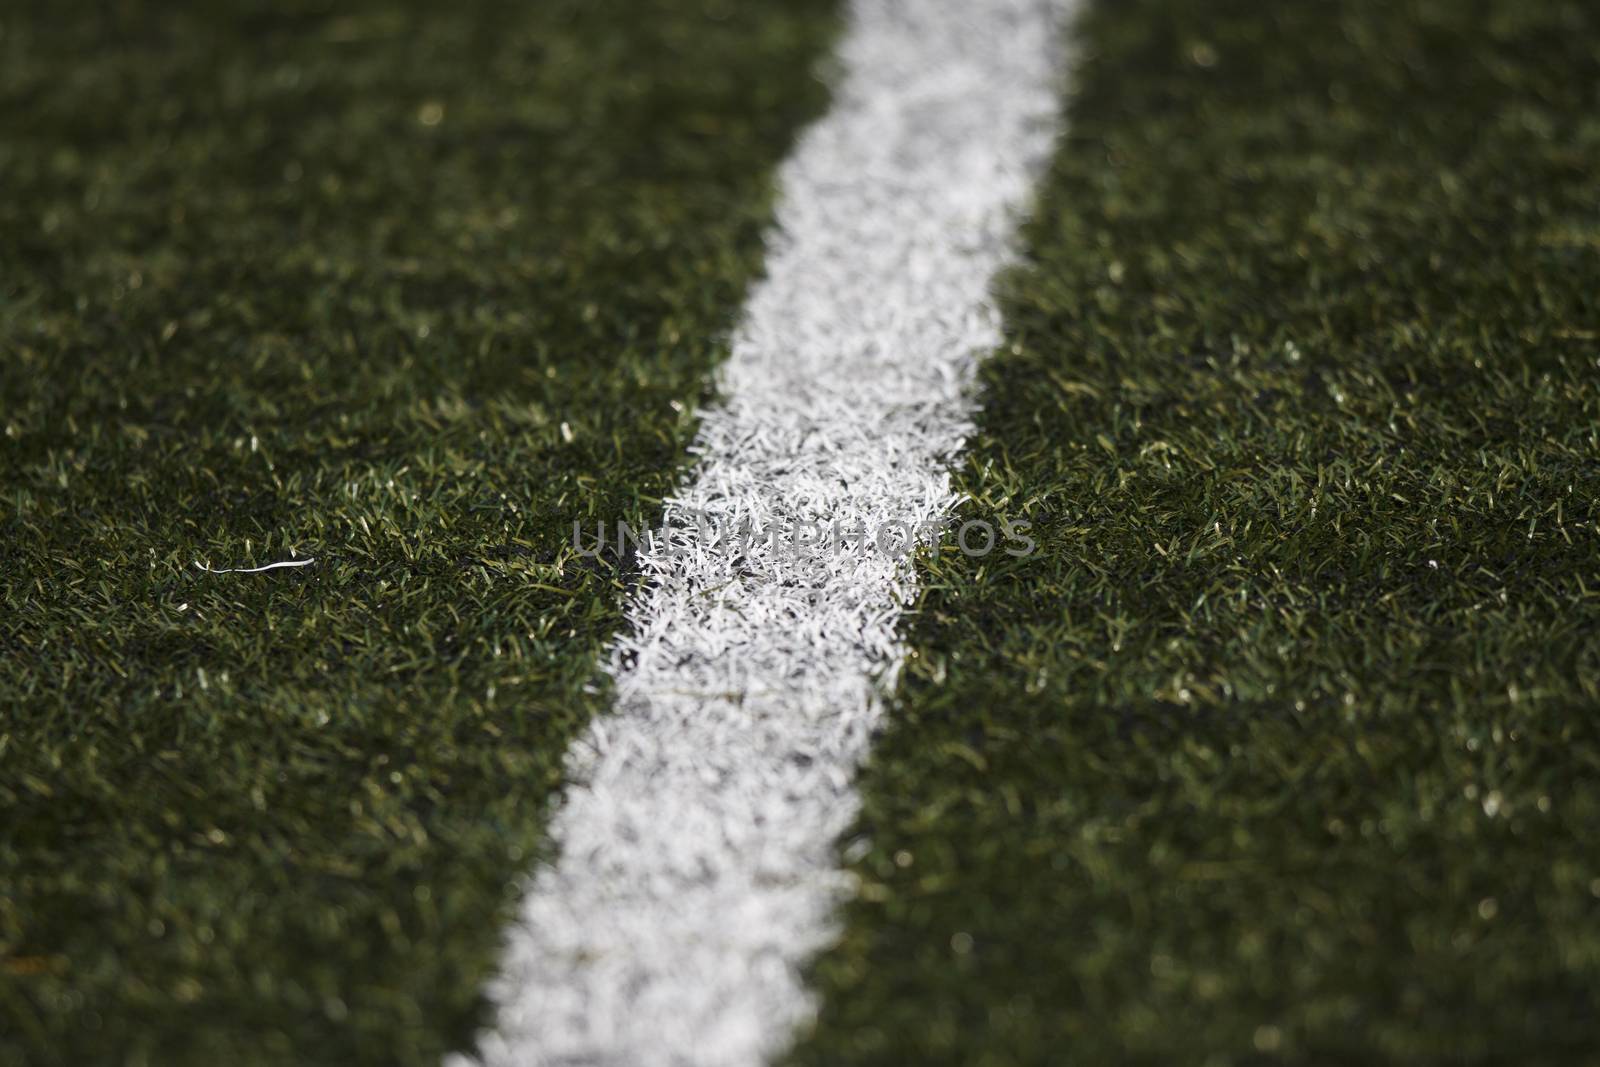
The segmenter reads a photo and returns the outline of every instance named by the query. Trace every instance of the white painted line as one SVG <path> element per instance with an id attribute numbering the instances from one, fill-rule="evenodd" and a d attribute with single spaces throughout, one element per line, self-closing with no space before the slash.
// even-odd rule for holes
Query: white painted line
<path id="1" fill-rule="evenodd" d="M 212 574 L 237 573 L 257 573 L 282 568 L 296 568 L 305 566 L 315 563 L 315 558 L 309 558 L 302 560 L 296 560 L 282 561 L 251 568 L 214 568 L 197 560 L 195 564 L 197 568 Z"/>
<path id="2" fill-rule="evenodd" d="M 611 660 L 618 710 L 594 723 L 569 756 L 570 788 L 550 827 L 560 859 L 535 875 L 491 992 L 499 1018 L 478 1052 L 489 1065 L 743 1066 L 778 1054 L 815 1010 L 798 970 L 835 935 L 834 909 L 852 887 L 837 865 L 836 842 L 859 810 L 852 783 L 903 653 L 895 625 L 916 581 L 908 561 L 877 552 L 777 551 L 678 533 L 675 557 L 659 548 L 641 555 L 647 582 Z M 1002 338 L 990 281 L 1011 260 L 1014 222 L 1053 143 L 1061 89 L 1060 24 L 1069 0 L 856 0 L 841 44 L 843 73 L 830 114 L 806 132 L 780 173 L 780 199 L 766 278 L 753 289 L 720 382 L 723 404 L 703 415 L 693 481 L 668 507 L 669 514 L 696 508 L 726 532 L 744 521 L 916 525 L 947 513 L 953 501 L 945 464 L 968 436 L 973 364 Z"/>

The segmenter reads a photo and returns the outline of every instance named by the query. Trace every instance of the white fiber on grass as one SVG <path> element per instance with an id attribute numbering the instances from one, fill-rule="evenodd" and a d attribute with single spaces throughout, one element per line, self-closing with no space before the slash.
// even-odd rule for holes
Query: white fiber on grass
<path id="1" fill-rule="evenodd" d="M 1014 226 L 1054 140 L 1061 83 L 1058 33 L 1068 0 L 856 0 L 840 48 L 842 70 L 831 111 L 805 133 L 778 175 L 780 196 L 765 278 L 753 288 L 720 380 L 721 404 L 703 414 L 692 481 L 667 506 L 676 532 L 639 557 L 645 580 L 610 660 L 617 710 L 593 723 L 568 757 L 569 786 L 550 828 L 560 857 L 534 875 L 490 992 L 498 1017 L 475 1053 L 488 1065 L 755 1065 L 783 1050 L 816 1008 L 799 969 L 835 936 L 834 909 L 852 889 L 834 849 L 859 809 L 852 783 L 904 653 L 895 628 L 916 581 L 909 559 L 888 552 L 739 544 L 738 526 L 809 523 L 871 529 L 935 521 L 954 504 L 945 465 L 968 435 L 973 365 L 1001 339 L 990 283 L 1012 259 Z M 681 517 L 705 515 L 709 535 Z"/>
<path id="2" fill-rule="evenodd" d="M 258 573 L 283 568 L 296 568 L 314 564 L 314 557 L 301 560 L 291 560 L 276 562 L 256 567 L 240 568 L 214 568 L 200 561 L 195 562 L 196 567 L 208 573 L 216 574 L 235 573 Z"/>

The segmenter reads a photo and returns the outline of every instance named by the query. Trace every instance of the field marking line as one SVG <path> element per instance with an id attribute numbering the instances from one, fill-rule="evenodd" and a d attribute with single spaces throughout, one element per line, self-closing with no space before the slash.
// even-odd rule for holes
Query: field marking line
<path id="1" fill-rule="evenodd" d="M 835 850 L 860 808 L 853 784 L 904 653 L 896 625 L 917 581 L 910 559 L 880 552 L 803 551 L 698 532 L 693 522 L 673 522 L 667 539 L 639 555 L 644 581 L 609 659 L 617 709 L 595 720 L 567 757 L 568 790 L 549 827 L 559 858 L 534 873 L 489 993 L 498 1017 L 473 1058 L 453 1057 L 452 1064 L 746 1067 L 781 1053 L 817 1009 L 799 970 L 836 936 L 835 908 L 853 889 Z M 666 504 L 668 519 L 705 515 L 716 530 L 801 523 L 917 526 L 947 514 L 955 502 L 946 466 L 971 431 L 973 368 L 1002 338 L 990 285 L 1014 257 L 1015 225 L 1054 143 L 1063 86 L 1062 25 L 1072 0 L 855 0 L 838 50 L 842 68 L 831 110 L 803 133 L 778 175 L 779 195 L 765 278 L 754 285 L 719 378 L 721 403 L 702 414 L 690 483 Z"/>

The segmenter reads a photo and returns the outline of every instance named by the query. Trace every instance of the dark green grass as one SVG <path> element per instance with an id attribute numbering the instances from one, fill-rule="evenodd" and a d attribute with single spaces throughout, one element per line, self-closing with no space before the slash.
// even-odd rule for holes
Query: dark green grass
<path id="1" fill-rule="evenodd" d="M 810 73 L 832 30 L 831 4 L 616 1 L 29 3 L 0 10 L 0 858 L 0 1063 L 428 1063 L 468 1034 L 517 876 L 538 850 L 541 809 L 569 737 L 602 699 L 587 689 L 599 648 L 619 623 L 620 573 L 567 550 L 574 518 L 647 520 L 672 476 L 723 332 L 759 259 L 771 167 L 824 94 Z M 307 569 L 211 576 L 194 565 L 253 566 L 294 555 L 318 560 Z"/>
<path id="2" fill-rule="evenodd" d="M 816 967 L 826 1008 L 794 1063 L 1593 1063 L 1600 994 L 1600 154 L 1600 25 L 1593 6 L 1544 0 L 1302 3 L 1107 1 L 1085 18 L 1071 128 L 1027 237 L 1032 262 L 1006 285 L 1010 339 L 986 370 L 982 426 L 958 477 L 975 513 L 1026 515 L 1042 545 L 1035 559 L 929 558 L 901 703 L 864 779 L 862 890 L 841 945 Z"/>

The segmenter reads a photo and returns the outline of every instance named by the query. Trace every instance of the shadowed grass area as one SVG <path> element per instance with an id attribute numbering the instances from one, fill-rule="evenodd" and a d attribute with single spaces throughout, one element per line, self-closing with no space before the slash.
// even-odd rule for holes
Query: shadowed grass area
<path id="1" fill-rule="evenodd" d="M 770 169 L 824 94 L 811 69 L 832 33 L 832 4 L 604 0 L 24 4 L 0 11 L 0 663 L 0 1063 L 429 1063 L 469 1034 L 518 874 L 539 850 L 542 807 L 569 737 L 595 710 L 594 659 L 619 620 L 620 573 L 569 550 L 573 519 L 647 521 L 674 475 L 723 332 L 760 260 Z M 258 574 L 204 573 L 295 558 L 314 565 Z"/>
<path id="2" fill-rule="evenodd" d="M 928 557 L 900 705 L 865 777 L 860 899 L 848 910 L 845 940 L 816 966 L 826 1006 L 795 1064 L 1589 1062 L 1600 973 L 1600 28 L 1592 8 L 1574 3 L 1353 0 L 1282 5 L 1136 0 L 1098 5 L 1084 19 L 1071 127 L 1026 238 L 1033 259 L 1005 285 L 1010 339 L 986 368 L 982 426 L 958 475 L 974 516 L 1004 512 L 1034 522 L 1034 559 Z"/>

